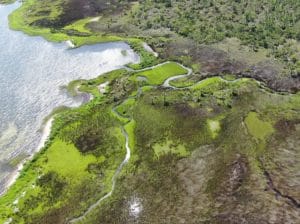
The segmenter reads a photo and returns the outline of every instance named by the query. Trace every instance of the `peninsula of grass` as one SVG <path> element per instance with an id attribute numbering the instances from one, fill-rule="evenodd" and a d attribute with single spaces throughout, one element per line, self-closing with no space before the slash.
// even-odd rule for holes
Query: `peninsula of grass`
<path id="1" fill-rule="evenodd" d="M 253 106 L 264 113 L 265 119 L 274 122 L 284 119 L 296 119 L 300 115 L 288 109 L 292 107 L 300 109 L 298 95 L 279 95 L 266 92 L 250 81 L 228 82 L 217 78 L 209 78 L 187 89 L 169 90 L 145 86 L 139 90 L 142 94 L 132 94 L 139 89 L 134 78 L 143 75 L 151 85 L 160 86 L 166 78 L 186 73 L 186 70 L 176 63 L 170 62 L 142 72 L 129 72 L 123 69 L 108 73 L 91 80 L 80 80 L 70 85 L 70 89 L 76 86 L 82 91 L 86 91 L 96 96 L 92 101 L 75 109 L 64 110 L 56 115 L 51 137 L 46 146 L 26 167 L 16 182 L 0 200 L 0 220 L 4 222 L 11 218 L 16 223 L 62 223 L 67 219 L 79 216 L 96 201 L 110 191 L 112 177 L 125 156 L 125 139 L 122 133 L 122 127 L 128 134 L 131 157 L 117 181 L 116 188 L 111 197 L 104 201 L 85 217 L 84 223 L 105 223 L 118 222 L 112 210 L 122 211 L 118 217 L 122 220 L 131 220 L 125 215 L 128 207 L 126 207 L 134 193 L 142 198 L 146 211 L 144 218 L 150 223 L 158 223 L 158 216 L 149 215 L 167 209 L 177 209 L 176 199 L 189 200 L 189 196 L 183 194 L 184 190 L 174 186 L 184 186 L 185 181 L 179 178 L 182 174 L 180 170 L 191 170 L 196 163 L 200 170 L 206 168 L 196 162 L 197 155 L 204 158 L 208 157 L 207 163 L 211 163 L 210 172 L 206 171 L 200 174 L 199 178 L 209 180 L 197 197 L 205 195 L 210 198 L 208 203 L 214 203 L 216 195 L 224 191 L 217 187 L 220 181 L 226 183 L 227 175 L 231 175 L 231 168 L 224 165 L 237 163 L 247 167 L 247 174 L 256 175 L 261 172 L 259 168 L 249 165 L 258 163 L 257 158 L 258 152 L 264 152 L 269 145 L 257 146 L 256 138 L 264 138 L 273 134 L 275 130 L 269 124 L 261 120 L 251 111 Z M 108 92 L 100 97 L 96 92 L 98 85 L 108 81 Z M 175 208 L 166 208 L 158 201 L 171 200 Z M 206 205 L 202 204 L 202 200 L 197 200 L 197 204 L 201 207 L 197 214 L 204 214 Z M 248 135 L 243 124 L 244 116 L 246 125 L 254 139 Z M 255 187 L 255 183 L 246 181 L 241 184 Z M 194 178 L 192 173 L 187 172 L 183 175 L 187 178 Z M 193 222 L 194 218 L 186 215 L 184 219 Z M 197 177 L 191 187 L 198 186 Z M 241 155 L 243 160 L 236 159 L 237 154 Z M 244 165 L 243 159 L 250 162 Z M 274 111 L 273 107 L 282 109 Z M 193 162 L 182 161 L 196 160 Z M 257 97 L 251 97 L 253 93 Z M 215 176 L 211 172 L 216 172 Z M 273 100 L 269 101 L 270 96 Z"/>
<path id="2" fill-rule="evenodd" d="M 92 34 L 84 27 L 90 21 L 87 19 L 77 21 L 65 27 L 44 27 L 36 25 L 33 25 L 36 20 L 40 19 L 40 14 L 47 13 L 49 12 L 48 18 L 50 21 L 55 19 L 59 16 L 61 12 L 60 4 L 59 0 L 56 4 L 51 4 L 44 6 L 39 1 L 33 0 L 25 0 L 19 8 L 9 15 L 9 24 L 12 29 L 21 31 L 29 35 L 34 36 L 40 36 L 44 37 L 47 41 L 60 42 L 70 40 L 76 47 L 88 44 L 92 44 L 104 42 L 108 42 L 119 41 L 123 39 L 116 36 L 108 35 Z"/>
<path id="3" fill-rule="evenodd" d="M 106 193 L 111 189 L 111 179 L 115 171 L 121 162 L 125 154 L 125 140 L 120 129 L 120 123 L 110 115 L 110 107 L 105 106 L 99 100 L 97 104 L 91 103 L 80 108 L 66 111 L 56 115 L 54 127 L 57 131 L 48 143 L 48 147 L 40 152 L 21 175 L 18 180 L 0 200 L 1 215 L 1 219 L 10 217 L 15 207 L 18 206 L 18 213 L 14 215 L 14 221 L 18 223 L 34 223 L 36 218 L 46 215 L 49 220 L 54 219 L 50 211 L 61 210 L 72 216 L 77 216 L 91 204 Z M 17 204 L 12 203 L 12 198 L 19 200 Z M 69 207 L 68 211 L 64 210 L 65 206 Z M 98 106 L 97 113 L 93 112 Z"/>
<path id="4" fill-rule="evenodd" d="M 134 69 L 142 69 L 156 64 L 160 61 L 152 53 L 145 50 L 143 46 L 143 40 L 131 37 L 125 37 L 103 33 L 99 33 L 93 32 L 88 28 L 88 24 L 92 22 L 92 17 L 84 18 L 70 23 L 63 26 L 54 25 L 50 25 L 56 21 L 62 13 L 62 1 L 58 0 L 52 4 L 45 4 L 35 0 L 25 0 L 21 6 L 9 15 L 9 25 L 11 29 L 21 31 L 32 36 L 40 36 L 49 41 L 56 42 L 70 41 L 75 47 L 79 47 L 83 45 L 90 45 L 100 43 L 123 41 L 127 42 L 140 56 L 140 64 L 128 65 Z M 38 21 L 47 21 L 48 26 L 40 22 Z"/>
<path id="5" fill-rule="evenodd" d="M 17 180 L 0 199 L 0 222 L 35 224 L 63 224 L 75 217 L 79 217 L 112 189 L 112 178 L 126 155 L 124 130 L 128 133 L 131 157 L 116 180 L 114 192 L 85 216 L 81 223 L 87 224 L 102 223 L 113 223 L 117 224 L 141 222 L 146 223 L 208 223 L 241 222 L 268 223 L 268 217 L 278 216 L 284 222 L 298 221 L 299 209 L 293 204 L 299 195 L 289 180 L 298 180 L 296 175 L 299 168 L 300 94 L 281 95 L 264 89 L 251 79 L 225 80 L 219 77 L 202 78 L 190 85 L 187 79 L 178 80 L 179 85 L 189 88 L 174 89 L 161 86 L 167 78 L 188 73 L 180 64 L 173 62 L 157 65 L 161 60 L 143 48 L 140 39 L 126 39 L 141 55 L 141 64 L 130 65 L 131 69 L 122 69 L 108 73 L 91 80 L 80 80 L 72 82 L 67 88 L 76 95 L 80 91 L 95 95 L 93 100 L 77 108 L 64 110 L 56 115 L 51 134 L 46 146 L 27 164 Z M 72 40 L 76 46 L 103 40 L 102 37 L 112 38 L 94 30 L 105 30 L 121 18 L 133 17 L 135 22 L 148 12 L 166 14 L 174 10 L 195 9 L 195 7 L 187 7 L 180 2 L 142 1 L 128 6 L 126 1 L 112 1 L 107 6 L 113 16 L 111 22 L 103 25 L 101 21 L 91 23 L 87 17 L 65 22 L 62 17 L 67 12 L 62 0 L 43 2 L 28 0 L 10 17 L 11 26 L 33 35 L 41 35 L 52 41 Z M 189 28 L 194 27 L 185 16 L 171 24 L 179 34 L 212 42 L 215 38 L 221 39 L 222 28 L 205 30 L 197 35 Z M 190 57 L 186 52 L 199 56 L 185 42 L 179 48 L 172 46 L 177 58 L 189 62 Z M 150 28 L 156 24 L 162 26 L 165 17 L 153 17 L 130 25 Z M 207 14 L 213 26 L 216 18 L 210 16 L 220 9 L 216 2 L 201 7 L 210 10 Z M 175 37 L 174 33 L 167 33 L 164 38 L 151 41 L 170 50 L 167 44 L 175 44 L 166 37 Z M 235 7 L 236 15 L 245 14 L 246 18 L 252 20 L 252 13 L 244 13 L 243 7 Z M 104 95 L 99 92 L 98 86 L 108 81 L 107 91 Z M 123 4 L 133 10 L 131 14 L 123 13 Z M 152 11 L 152 4 L 159 5 L 157 12 Z M 201 68 L 197 62 L 195 71 Z M 116 30 L 123 26 L 112 26 Z M 188 16 L 199 15 L 192 12 Z M 245 25 L 239 23 L 239 29 Z M 136 82 L 141 77 L 142 82 Z M 139 211 L 138 216 L 133 211 Z"/>
<path id="6" fill-rule="evenodd" d="M 75 80 L 69 83 L 67 87 L 66 87 L 70 95 L 75 96 L 79 94 L 80 92 L 84 92 L 92 94 L 94 97 L 98 97 L 104 95 L 102 94 L 101 94 L 99 89 L 99 85 L 103 83 L 108 82 L 108 84 L 114 80 L 120 77 L 130 74 L 126 69 L 119 69 L 111 72 L 107 73 L 101 75 L 96 78 L 88 80 Z"/>
<path id="7" fill-rule="evenodd" d="M 151 85 L 161 85 L 167 79 L 173 76 L 182 75 L 187 73 L 188 71 L 180 65 L 178 63 L 172 62 L 168 62 L 163 64 L 162 64 L 149 69 L 143 70 L 145 71 L 138 72 L 133 75 L 133 78 L 137 79 L 139 77 L 143 77 L 147 79 L 147 83 Z"/>

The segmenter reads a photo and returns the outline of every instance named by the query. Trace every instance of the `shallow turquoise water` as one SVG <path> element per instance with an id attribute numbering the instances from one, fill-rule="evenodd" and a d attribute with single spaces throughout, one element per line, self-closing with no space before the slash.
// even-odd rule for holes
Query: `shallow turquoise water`
<path id="1" fill-rule="evenodd" d="M 9 30 L 7 17 L 13 10 L 19 6 L 19 2 L 15 4 L 6 6 L 0 5 L 0 113 L 0 193 L 8 177 L 16 169 L 9 165 L 9 160 L 14 157 L 20 155 L 28 155 L 37 148 L 41 137 L 39 130 L 41 126 L 43 118 L 55 108 L 62 105 L 75 106 L 80 104 L 80 100 L 75 100 L 69 97 L 64 90 L 60 87 L 65 85 L 72 80 L 80 78 L 91 78 L 103 73 L 123 66 L 128 63 L 138 61 L 138 57 L 130 48 L 127 44 L 121 42 L 113 43 L 99 44 L 91 46 L 85 46 L 77 49 L 69 50 L 65 43 L 50 43 L 39 37 L 30 37 L 20 32 L 13 31 Z M 127 55 L 122 54 L 122 50 L 127 50 Z"/>

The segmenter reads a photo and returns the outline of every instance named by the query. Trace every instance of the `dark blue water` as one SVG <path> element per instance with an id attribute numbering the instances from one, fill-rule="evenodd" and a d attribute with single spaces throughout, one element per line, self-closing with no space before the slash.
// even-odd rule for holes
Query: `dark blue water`
<path id="1" fill-rule="evenodd" d="M 30 37 L 20 32 L 13 31 L 8 28 L 8 22 L 7 15 L 19 6 L 19 2 L 15 4 L 6 6 L 0 5 L 0 191 L 3 184 L 15 168 L 8 164 L 14 156 L 27 155 L 36 150 L 40 140 L 41 136 L 40 128 L 44 117 L 50 113 L 54 108 L 62 105 L 73 106 L 77 103 L 64 92 L 60 87 L 67 84 L 74 79 L 83 78 L 91 78 L 103 73 L 120 67 L 131 62 L 136 62 L 138 58 L 127 44 L 121 42 L 113 43 L 99 44 L 91 46 L 85 46 L 77 49 L 69 50 L 65 43 L 50 43 L 39 37 Z M 127 51 L 126 55 L 122 54 L 123 49 Z"/>

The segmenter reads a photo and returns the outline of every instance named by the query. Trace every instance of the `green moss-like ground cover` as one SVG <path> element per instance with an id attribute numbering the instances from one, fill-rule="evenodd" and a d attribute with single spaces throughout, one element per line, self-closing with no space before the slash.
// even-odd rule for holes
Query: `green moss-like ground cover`
<path id="1" fill-rule="evenodd" d="M 135 149 L 136 139 L 135 134 L 136 122 L 133 120 L 131 120 L 131 121 L 127 123 L 124 127 L 129 137 L 129 145 L 131 150 L 134 150 Z"/>
<path id="2" fill-rule="evenodd" d="M 135 78 L 140 76 L 141 77 L 145 77 L 150 85 L 160 85 L 167 79 L 173 76 L 186 74 L 187 72 L 188 71 L 178 64 L 174 62 L 169 62 L 156 67 L 155 67 L 151 69 L 136 73 L 134 76 Z"/>
<path id="3" fill-rule="evenodd" d="M 87 24 L 94 18 L 89 17 L 87 18 L 86 18 L 76 21 L 73 23 L 64 27 L 65 30 L 75 30 L 81 33 L 93 34 L 92 33 L 87 27 Z"/>
<path id="4" fill-rule="evenodd" d="M 93 44 L 103 42 L 119 41 L 123 39 L 115 36 L 106 35 L 92 34 L 84 27 L 90 21 L 87 19 L 77 21 L 72 24 L 66 26 L 65 28 L 61 29 L 42 27 L 35 25 L 31 24 L 43 17 L 38 15 L 48 10 L 51 14 L 47 16 L 50 21 L 56 19 L 58 15 L 62 14 L 61 2 L 56 0 L 55 4 L 47 4 L 47 6 L 41 5 L 44 4 L 34 0 L 28 0 L 23 3 L 22 6 L 9 15 L 9 24 L 11 28 L 16 30 L 20 30 L 24 32 L 29 35 L 36 36 L 41 36 L 50 41 L 56 42 L 60 42 L 70 40 L 76 45 L 74 46 L 80 46 L 86 44 Z M 87 35 L 73 35 L 72 32 L 67 32 L 74 30 L 79 33 L 89 34 Z"/>
<path id="5" fill-rule="evenodd" d="M 219 132 L 221 128 L 220 126 L 220 122 L 217 120 L 208 120 L 208 122 L 209 128 L 212 134 L 213 139 L 214 138 L 217 137 L 218 133 Z"/>
<path id="6" fill-rule="evenodd" d="M 214 164 L 209 172 L 205 171 L 191 186 L 197 186 L 200 179 L 208 179 L 207 184 L 203 186 L 203 192 L 199 195 L 207 195 L 217 200 L 216 196 L 224 191 L 219 185 L 225 184 L 231 171 L 225 164 L 238 163 L 247 167 L 247 175 L 257 175 L 261 170 L 256 157 L 266 150 L 267 144 L 258 145 L 255 139 L 264 140 L 276 131 L 271 124 L 280 119 L 298 117 L 291 109 L 300 108 L 298 95 L 278 95 L 267 92 L 249 79 L 229 82 L 216 77 L 205 80 L 187 89 L 175 90 L 145 86 L 141 88 L 141 94 L 134 94 L 138 87 L 132 78 L 138 74 L 124 70 L 117 70 L 92 80 L 79 80 L 69 88 L 80 85 L 79 90 L 94 93 L 100 83 L 109 81 L 108 92 L 102 96 L 95 94 L 96 98 L 87 104 L 76 109 L 63 111 L 58 114 L 54 125 L 51 139 L 46 148 L 31 162 L 17 181 L 0 200 L 1 219 L 5 220 L 11 216 L 16 223 L 36 223 L 36 219 L 54 223 L 60 223 L 67 218 L 78 216 L 90 205 L 110 190 L 112 176 L 125 155 L 125 140 L 121 130 L 122 125 L 128 134 L 131 151 L 131 159 L 122 172 L 112 197 L 107 199 L 88 215 L 83 223 L 103 222 L 108 223 L 132 219 L 126 215 L 126 206 L 133 190 L 142 200 L 147 212 L 142 217 L 152 223 L 159 223 L 158 219 L 161 215 L 151 216 L 152 212 L 159 214 L 157 208 L 164 214 L 165 209 L 175 209 L 162 206 L 157 202 L 167 200 L 176 207 L 178 200 L 191 200 L 183 192 L 181 174 L 177 169 L 183 158 L 193 158 L 200 148 L 210 145 L 213 157 L 206 161 Z M 190 170 L 193 163 L 196 167 L 197 162 L 187 162 L 184 169 Z M 121 211 L 118 219 L 111 213 L 111 209 Z M 254 106 L 261 112 L 262 117 L 251 111 Z M 172 63 L 173 72 L 178 73 L 178 65 Z M 242 155 L 243 160 L 236 162 L 236 154 Z M 194 178 L 192 174 L 187 173 L 185 178 Z M 245 117 L 246 128 L 252 136 L 248 135 L 243 122 Z M 205 207 L 200 200 L 196 203 L 201 207 Z M 148 74 L 148 78 L 155 74 L 155 70 Z M 157 71 L 166 71 L 168 67 L 161 68 Z M 197 214 L 204 215 L 203 210 L 200 209 Z M 184 216 L 186 221 L 194 218 Z M 20 212 L 12 213 L 17 207 Z M 245 166 L 244 160 L 250 161 Z M 165 78 L 156 83 L 161 84 Z M 204 168 L 200 164 L 198 170 Z"/>
<path id="7" fill-rule="evenodd" d="M 297 163 L 298 151 L 300 95 L 280 95 L 267 90 L 251 79 L 234 80 L 230 77 L 225 80 L 219 77 L 208 78 L 196 83 L 190 83 L 188 79 L 176 80 L 171 83 L 179 87 L 189 86 L 189 88 L 178 90 L 167 89 L 160 86 L 167 78 L 187 73 L 186 69 L 173 61 L 144 71 L 135 71 L 119 70 L 108 73 L 91 80 L 76 80 L 67 87 L 75 96 L 78 85 L 80 91 L 87 92 L 96 96 L 92 101 L 76 109 L 64 110 L 57 114 L 47 146 L 27 164 L 16 182 L 0 200 L 0 223 L 12 218 L 12 223 L 34 224 L 39 223 L 64 223 L 69 219 L 79 216 L 100 198 L 110 191 L 112 183 L 111 179 L 125 155 L 125 139 L 121 129 L 127 131 L 132 155 L 118 178 L 113 194 L 96 207 L 81 223 L 133 223 L 141 221 L 145 223 L 200 223 L 242 222 L 267 223 L 269 215 L 274 215 L 274 210 L 286 222 L 291 222 L 285 217 L 296 217 L 298 213 L 288 201 L 275 195 L 271 188 L 267 190 L 266 167 L 276 174 L 274 181 L 283 189 L 285 193 L 296 197 L 292 185 L 284 179 L 292 174 L 281 172 L 284 168 Z M 90 18 L 73 21 L 57 30 L 57 27 L 37 26 L 37 21 L 41 22 L 41 7 L 49 11 L 48 22 L 61 16 L 63 8 L 60 0 L 50 4 L 33 0 L 28 0 L 10 16 L 10 22 L 12 27 L 32 35 L 41 35 L 52 41 L 72 40 L 77 46 L 104 41 L 126 39 L 92 32 L 90 28 Z M 134 69 L 141 69 L 157 64 L 160 60 L 143 48 L 141 40 L 126 38 L 132 47 L 141 54 L 141 64 L 129 66 Z M 291 158 L 281 159 L 282 147 L 295 155 L 291 163 Z M 107 93 L 101 95 L 97 86 L 108 81 Z M 131 205 L 138 206 L 142 211 L 136 216 L 132 214 Z M 148 85 L 143 86 L 136 79 L 141 76 L 147 79 Z M 199 72 L 200 68 L 199 64 L 194 64 L 193 68 L 195 72 Z M 141 3 L 135 3 L 134 7 L 137 11 Z M 281 164 L 279 169 L 275 169 L 277 164 Z M 272 145 L 271 139 L 277 143 Z"/>
<path id="8" fill-rule="evenodd" d="M 132 109 L 136 101 L 134 98 L 129 98 L 120 105 L 116 109 L 118 113 L 125 117 L 131 117 L 132 115 Z"/>
<path id="9" fill-rule="evenodd" d="M 188 153 L 184 145 L 178 144 L 174 144 L 174 142 L 173 141 L 165 140 L 167 141 L 160 143 L 155 143 L 157 144 L 153 145 L 153 149 L 156 156 L 159 158 L 159 157 L 170 153 L 175 154 L 179 156 L 185 157 L 188 156 Z"/>
<path id="10" fill-rule="evenodd" d="M 103 99 L 98 98 L 97 102 L 93 101 L 77 109 L 64 111 L 57 115 L 53 128 L 51 140 L 48 142 L 47 147 L 43 150 L 26 166 L 18 180 L 0 200 L 1 214 L 1 220 L 5 220 L 9 217 L 13 217 L 15 222 L 20 223 L 36 223 L 34 220 L 44 217 L 49 220 L 55 219 L 57 216 L 51 213 L 56 212 L 62 215 L 67 214 L 74 216 L 79 214 L 98 198 L 104 195 L 111 187 L 111 179 L 122 160 L 125 154 L 125 140 L 120 128 L 121 123 L 110 114 L 111 107 L 105 106 Z M 13 209 L 18 208 L 18 213 L 13 213 Z M 17 199 L 17 203 L 11 203 Z M 66 206 L 69 208 L 65 211 Z"/>
<path id="11" fill-rule="evenodd" d="M 253 112 L 250 112 L 247 116 L 245 120 L 245 122 L 249 131 L 250 134 L 254 137 L 259 140 L 263 140 L 268 136 L 274 132 L 274 130 L 272 124 L 269 122 L 260 120 L 258 117 L 257 113 Z"/>
<path id="12" fill-rule="evenodd" d="M 183 87 L 187 87 L 191 86 L 196 83 L 196 81 L 191 79 L 191 77 L 185 77 L 183 78 L 182 78 L 170 81 L 170 84 L 175 87 L 181 88 Z"/>
<path id="13" fill-rule="evenodd" d="M 253 200 L 247 196 L 252 192 L 247 188 L 257 189 L 258 184 L 265 182 L 264 177 L 260 175 L 262 171 L 257 157 L 268 148 L 264 144 L 262 149 L 253 138 L 248 135 L 247 128 L 243 123 L 245 117 L 250 113 L 253 106 L 262 111 L 271 110 L 267 102 L 278 108 L 286 108 L 286 99 L 290 98 L 296 100 L 298 96 L 283 96 L 267 93 L 250 80 L 242 80 L 238 82 L 226 82 L 222 85 L 212 77 L 212 80 L 206 80 L 207 84 L 191 91 L 181 90 L 165 92 L 165 97 L 169 103 L 164 105 L 164 90 L 153 89 L 145 93 L 138 99 L 132 116 L 136 123 L 134 132 L 136 140 L 134 158 L 113 197 L 108 203 L 103 205 L 100 213 L 89 216 L 86 223 L 92 223 L 98 220 L 109 223 L 113 222 L 122 223 L 122 221 L 130 222 L 131 218 L 127 205 L 134 196 L 142 199 L 142 205 L 145 210 L 141 215 L 141 219 L 146 220 L 151 223 L 158 223 L 171 212 L 174 216 L 175 223 L 183 218 L 191 223 L 204 217 L 211 221 L 210 212 L 219 212 L 226 211 L 225 207 L 210 208 L 215 199 L 224 205 L 232 205 L 231 192 L 239 192 L 241 200 Z M 273 111 L 263 115 L 262 119 L 274 122 L 287 116 L 299 117 L 296 112 L 289 115 L 289 109 L 278 113 Z M 185 212 L 175 215 L 182 205 L 181 201 L 187 203 L 195 197 L 194 203 L 200 207 L 196 210 L 194 206 L 188 207 L 199 214 L 191 217 Z M 265 122 L 257 118 L 254 122 L 259 122 L 259 127 L 263 123 L 263 127 L 268 129 L 267 134 L 260 135 L 266 138 L 274 133 Z M 197 159 L 191 160 L 183 165 L 181 157 L 194 158 L 198 152 L 201 156 Z M 112 210 L 124 211 L 117 219 L 110 214 Z M 266 195 L 262 196 L 254 196 L 260 203 L 264 203 L 264 197 L 270 197 Z M 224 94 L 222 100 L 216 92 L 224 92 L 230 91 L 229 95 Z M 242 205 L 243 210 L 252 209 L 251 204 Z M 199 93 L 208 88 L 212 89 L 203 96 Z M 231 101 L 231 108 L 219 101 Z M 250 178 L 260 178 L 257 182 L 250 182 Z M 191 189 L 204 188 L 196 193 Z M 185 195 L 190 189 L 193 193 L 192 195 Z M 255 213 L 264 218 L 265 213 Z M 293 106 L 299 108 L 300 104 L 296 102 Z M 179 164 L 184 167 L 179 172 Z M 207 207 L 210 207 L 209 212 L 205 213 Z M 252 217 L 255 217 L 254 213 L 250 212 Z M 271 96 L 273 101 L 268 102 Z M 207 106 L 212 110 L 206 110 Z M 203 201 L 208 200 L 206 205 Z"/>
<path id="14" fill-rule="evenodd" d="M 54 140 L 54 141 L 47 151 L 45 158 L 40 158 L 48 161 L 45 165 L 45 171 L 53 171 L 61 174 L 64 179 L 79 180 L 83 178 L 84 176 L 88 176 L 89 174 L 87 169 L 89 164 L 97 162 L 97 158 L 93 155 L 87 155 L 85 156 L 81 154 L 75 146 L 71 144 L 67 144 L 67 143 L 60 140 Z M 99 158 L 100 163 L 104 158 Z"/>

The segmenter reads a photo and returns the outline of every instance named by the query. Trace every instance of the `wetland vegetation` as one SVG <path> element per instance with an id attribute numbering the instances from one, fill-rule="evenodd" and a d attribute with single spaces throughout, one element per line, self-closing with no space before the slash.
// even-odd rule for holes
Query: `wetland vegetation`
<path id="1" fill-rule="evenodd" d="M 93 99 L 78 108 L 66 109 L 56 114 L 51 134 L 45 147 L 24 167 L 19 178 L 0 199 L 0 222 L 35 224 L 40 223 L 98 223 L 259 223 L 296 223 L 300 221 L 300 193 L 299 189 L 300 151 L 300 108 L 299 43 L 300 27 L 299 2 L 294 0 L 274 1 L 193 1 L 140 1 L 90 0 L 46 1 L 26 0 L 21 7 L 10 16 L 11 27 L 33 35 L 41 35 L 52 41 L 72 40 L 76 46 L 104 41 L 125 40 L 141 55 L 141 63 L 104 74 L 92 80 L 75 80 L 69 84 L 68 90 L 73 95 L 83 92 L 93 95 Z M 112 179 L 126 155 L 126 142 L 130 148 L 130 158 L 118 175 L 111 196 L 105 197 L 112 190 Z M 158 57 L 142 46 L 145 40 L 159 53 Z M 168 86 L 164 85 L 166 80 L 173 77 Z M 188 68 L 193 69 L 190 75 Z M 105 196 L 103 201 L 96 203 Z"/>

